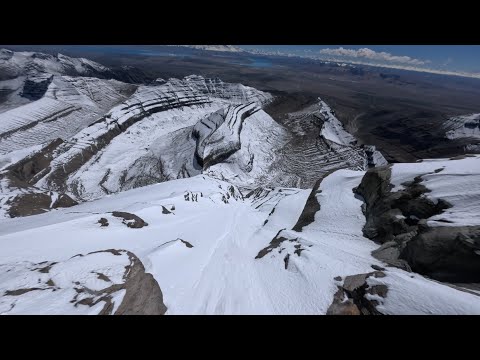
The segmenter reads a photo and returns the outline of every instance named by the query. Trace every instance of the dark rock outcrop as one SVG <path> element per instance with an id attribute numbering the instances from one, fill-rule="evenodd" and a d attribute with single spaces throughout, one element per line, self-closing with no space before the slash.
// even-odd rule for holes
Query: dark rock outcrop
<path id="1" fill-rule="evenodd" d="M 378 285 L 370 286 L 367 284 L 367 280 L 370 276 L 379 277 L 386 277 L 385 273 L 378 271 L 369 273 L 352 275 L 346 277 L 342 286 L 338 286 L 338 289 L 334 296 L 333 302 L 328 309 L 326 315 L 384 315 L 375 308 L 379 303 L 375 300 L 370 300 L 366 298 L 367 294 L 379 296 L 383 298 L 387 297 L 388 289 L 386 285 Z"/>
<path id="2" fill-rule="evenodd" d="M 105 218 L 101 218 L 98 220 L 98 224 L 99 223 L 101 227 L 105 227 L 109 226 L 108 220 Z"/>
<path id="3" fill-rule="evenodd" d="M 182 239 L 178 239 L 188 248 L 193 248 L 194 246 L 189 242 Z"/>
<path id="4" fill-rule="evenodd" d="M 86 255 L 76 255 L 79 256 L 87 256 L 98 253 L 110 253 L 116 256 L 121 256 L 126 253 L 129 259 L 129 263 L 125 268 L 123 276 L 123 283 L 111 285 L 101 290 L 93 290 L 83 286 L 78 282 L 76 289 L 77 294 L 84 294 L 82 300 L 78 301 L 74 298 L 74 306 L 85 305 L 92 307 L 101 301 L 106 302 L 103 308 L 97 315 L 112 315 L 114 307 L 113 298 L 114 293 L 122 290 L 126 291 L 124 296 L 114 315 L 162 315 L 168 310 L 163 302 L 163 295 L 158 284 L 151 274 L 145 272 L 145 268 L 136 255 L 126 250 L 109 249 L 107 250 L 93 252 Z M 110 283 L 109 278 L 99 272 L 98 277 Z"/>
<path id="5" fill-rule="evenodd" d="M 196 149 L 196 157 L 198 162 L 203 164 L 203 169 L 207 169 L 214 165 L 224 161 L 241 148 L 240 134 L 245 120 L 247 118 L 260 110 L 260 107 L 253 102 L 246 104 L 235 105 L 229 107 L 225 115 L 225 120 L 221 123 L 215 131 L 205 140 L 197 145 L 203 145 L 203 154 L 200 153 L 200 149 Z"/>
<path id="6" fill-rule="evenodd" d="M 7 167 L 0 175 L 0 179 L 3 178 L 7 180 L 8 187 L 13 188 L 22 189 L 23 192 L 6 201 L 7 211 L 10 217 L 16 217 L 34 215 L 46 212 L 54 208 L 75 206 L 78 203 L 66 194 L 59 194 L 55 195 L 51 192 L 38 189 L 33 184 L 44 174 L 49 171 L 51 162 L 53 158 L 53 152 L 64 142 L 59 137 L 40 150 Z"/>
<path id="7" fill-rule="evenodd" d="M 281 229 L 277 234 L 272 240 L 268 246 L 261 250 L 259 252 L 254 259 L 258 259 L 263 258 L 263 257 L 271 252 L 275 249 L 280 247 L 280 246 L 283 242 L 289 240 L 285 237 L 279 235 L 285 229 Z"/>
<path id="8" fill-rule="evenodd" d="M 168 310 L 163 301 L 163 294 L 157 282 L 151 274 L 145 272 L 145 269 L 141 261 L 132 252 L 127 252 L 131 262 L 130 266 L 125 273 L 126 278 L 123 286 L 126 292 L 122 302 L 115 313 L 115 315 L 163 315 Z"/>
<path id="9" fill-rule="evenodd" d="M 317 199 L 317 195 L 321 193 L 320 186 L 323 180 L 338 169 L 333 169 L 324 173 L 315 183 L 313 187 L 311 192 L 308 197 L 304 208 L 292 230 L 300 232 L 306 226 L 314 222 L 315 218 L 315 214 L 320 210 L 320 205 Z"/>
<path id="10" fill-rule="evenodd" d="M 26 187 L 35 182 L 38 174 L 42 174 L 48 169 L 53 158 L 53 152 L 63 143 L 63 139 L 57 138 L 44 147 L 39 151 L 7 167 L 6 175 L 13 184 L 18 187 Z"/>
<path id="11" fill-rule="evenodd" d="M 40 74 L 35 76 L 29 77 L 25 80 L 21 96 L 29 99 L 30 100 L 38 100 L 44 95 L 48 88 L 54 76 L 50 74 Z"/>
<path id="12" fill-rule="evenodd" d="M 362 315 L 359 309 L 352 299 L 346 298 L 344 290 L 340 286 L 334 296 L 334 300 L 328 309 L 326 315 Z"/>
<path id="13" fill-rule="evenodd" d="M 402 184 L 404 189 L 391 193 L 391 170 L 388 166 L 368 170 L 359 186 L 353 190 L 364 198 L 366 222 L 363 231 L 365 236 L 381 244 L 380 248 L 372 252 L 373 256 L 389 265 L 398 267 L 408 271 L 414 271 L 440 281 L 461 282 L 480 282 L 480 227 L 437 226 L 432 228 L 427 225 L 426 219 L 441 213 L 452 205 L 439 198 L 436 203 L 424 196 L 429 190 L 422 183 L 422 175 L 415 177 L 412 181 Z M 437 169 L 433 173 L 440 173 L 442 169 Z"/>
<path id="14" fill-rule="evenodd" d="M 79 204 L 69 196 L 65 194 L 60 194 L 54 202 L 53 201 L 52 208 L 69 207 Z"/>
<path id="15" fill-rule="evenodd" d="M 126 212 L 121 212 L 115 211 L 111 214 L 115 217 L 119 217 L 123 219 L 123 221 L 122 221 L 127 227 L 132 228 L 141 228 L 149 225 L 144 220 L 137 216 L 137 215 Z"/>
<path id="16" fill-rule="evenodd" d="M 162 214 L 170 214 L 173 213 L 164 206 L 162 206 Z"/>
<path id="17" fill-rule="evenodd" d="M 314 221 L 315 214 L 320 210 L 320 205 L 316 197 L 321 191 L 319 188 L 323 178 L 320 178 L 315 184 L 311 192 L 308 197 L 303 210 L 297 222 L 291 230 L 298 231 L 302 231 L 303 227 L 307 226 Z"/>
<path id="18" fill-rule="evenodd" d="M 391 241 L 403 242 L 417 230 L 419 220 L 428 218 L 441 213 L 452 205 L 441 199 L 436 203 L 424 196 L 429 190 L 421 184 L 422 180 L 422 176 L 417 176 L 412 182 L 403 184 L 405 189 L 394 192 L 390 192 L 393 186 L 390 184 L 391 170 L 389 166 L 369 169 L 363 178 L 361 183 L 354 191 L 365 199 L 366 206 L 365 213 L 367 222 L 362 230 L 365 236 L 382 244 Z"/>
<path id="19" fill-rule="evenodd" d="M 406 245 L 399 256 L 408 262 L 414 271 L 427 275 L 440 281 L 451 282 L 469 282 L 476 283 L 480 282 L 480 226 L 473 226 L 469 227 L 439 227 L 427 228 L 421 232 L 410 241 Z"/>
<path id="20" fill-rule="evenodd" d="M 40 214 L 48 211 L 53 208 L 66 207 L 77 205 L 77 202 L 65 194 L 60 194 L 52 204 L 52 195 L 47 192 L 43 193 L 25 193 L 17 195 L 12 199 L 7 201 L 7 205 L 10 206 L 7 211 L 10 217 L 20 217 Z"/>
<path id="21" fill-rule="evenodd" d="M 259 251 L 255 258 L 256 259 L 261 259 L 267 255 L 271 254 L 270 256 L 274 257 L 278 256 L 277 254 L 281 254 L 283 257 L 284 266 L 285 270 L 288 270 L 290 262 L 293 261 L 295 262 L 294 258 L 300 257 L 303 251 L 307 250 L 307 248 L 313 246 L 305 242 L 305 240 L 297 236 L 296 232 L 289 232 L 282 228 L 271 241 L 269 245 Z M 273 255 L 274 250 L 276 254 Z"/>

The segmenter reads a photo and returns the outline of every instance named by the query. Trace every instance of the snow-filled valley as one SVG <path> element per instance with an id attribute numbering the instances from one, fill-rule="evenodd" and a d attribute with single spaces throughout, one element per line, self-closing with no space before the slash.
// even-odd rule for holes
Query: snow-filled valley
<path id="1" fill-rule="evenodd" d="M 113 71 L 91 60 L 0 50 L 0 88 L 8 89 L 6 97 L 0 101 L 0 314 L 332 314 L 480 314 L 480 155 L 390 165 L 373 145 L 358 145 L 355 137 L 347 131 L 328 104 L 323 99 L 299 111 L 288 113 L 283 124 L 271 116 L 270 106 L 275 106 L 273 94 L 250 87 L 192 75 L 181 79 L 159 79 L 153 84 L 129 84 L 107 78 Z"/>

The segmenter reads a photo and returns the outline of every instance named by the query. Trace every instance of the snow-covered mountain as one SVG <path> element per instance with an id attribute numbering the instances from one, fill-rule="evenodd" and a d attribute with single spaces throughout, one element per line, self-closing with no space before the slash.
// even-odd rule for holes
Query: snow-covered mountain
<path id="1" fill-rule="evenodd" d="M 352 190 L 366 181 L 364 171 L 338 170 L 320 180 L 313 190 L 277 188 L 243 194 L 229 183 L 203 175 L 160 183 L 107 196 L 101 199 L 35 216 L 1 220 L 0 235 L 1 288 L 0 312 L 8 314 L 41 313 L 71 313 L 80 314 L 119 313 L 119 309 L 129 308 L 132 282 L 125 275 L 125 265 L 138 263 L 140 273 L 137 283 L 140 301 L 150 298 L 150 304 L 137 308 L 137 313 L 170 314 L 314 314 L 337 313 L 428 314 L 480 314 L 480 301 L 478 289 L 452 284 L 445 284 L 379 260 L 379 245 L 364 236 L 365 217 L 362 212 L 363 202 Z M 480 156 L 461 160 L 437 160 L 391 167 L 393 190 L 397 194 L 397 184 L 422 175 L 426 186 L 432 189 L 428 199 L 443 197 L 450 184 L 460 180 L 471 185 L 478 184 Z M 419 247 L 418 258 L 427 254 L 425 234 L 445 228 L 463 235 L 464 222 L 442 223 L 426 218 L 428 228 L 412 239 L 407 247 Z M 450 213 L 479 212 L 471 206 L 479 203 L 480 195 L 477 186 L 468 188 L 469 204 L 461 203 L 462 195 L 449 195 Z M 478 235 L 471 235 L 458 245 L 464 259 L 478 255 Z M 435 262 L 431 266 L 452 269 L 452 264 Z M 405 221 L 409 213 L 398 210 L 398 221 Z M 145 278 L 144 272 L 152 275 L 160 289 Z M 125 220 L 125 213 L 135 215 L 141 220 Z M 443 259 L 445 254 L 440 251 L 433 255 Z M 472 215 L 470 225 L 478 224 Z"/>
<path id="2" fill-rule="evenodd" d="M 145 85 L 134 85 L 92 74 L 109 70 L 88 60 L 38 54 L 1 52 L 0 74 L 6 74 L 0 85 L 17 89 L 0 98 L 0 314 L 435 314 L 480 314 L 480 263 L 479 182 L 480 156 L 390 165 L 374 146 L 358 145 L 354 136 L 347 132 L 331 107 L 321 98 L 313 105 L 285 114 L 281 121 L 269 115 L 277 100 L 272 94 L 250 87 L 192 75 L 181 79 L 161 79 Z"/>
<path id="3" fill-rule="evenodd" d="M 45 73 L 56 75 L 67 75 L 86 76 L 110 72 L 110 69 L 96 62 L 83 58 L 73 58 L 60 54 L 56 56 L 35 52 L 16 52 L 5 49 L 0 49 L 0 67 L 1 79 L 10 78 L 32 74 Z"/>
<path id="4" fill-rule="evenodd" d="M 480 114 L 469 114 L 471 115 L 459 116 L 450 118 L 444 125 L 445 129 L 447 130 L 446 137 L 450 139 L 463 138 L 480 138 Z"/>
<path id="5" fill-rule="evenodd" d="M 241 52 L 245 52 L 245 50 L 236 46 L 230 45 L 176 45 L 179 46 L 183 46 L 188 47 L 199 50 L 211 51 L 224 52 L 235 52 L 233 53 Z"/>
<path id="6" fill-rule="evenodd" d="M 451 117 L 444 123 L 445 137 L 451 140 L 460 140 L 467 144 L 464 147 L 466 153 L 480 153 L 480 114 L 475 113 L 473 114 L 463 115 Z"/>
<path id="7" fill-rule="evenodd" d="M 296 124 L 293 132 L 275 121 L 262 109 L 273 101 L 272 95 L 244 85 L 225 83 L 218 79 L 206 79 L 200 76 L 188 76 L 183 79 L 160 80 L 153 84 L 136 87 L 113 80 L 55 75 L 42 98 L 0 114 L 0 150 L 4 148 L 2 177 L 4 190 L 2 195 L 3 213 L 13 215 L 9 209 L 13 206 L 17 217 L 26 200 L 39 192 L 50 205 L 61 193 L 71 203 L 95 199 L 109 194 L 164 181 L 204 174 L 227 181 L 244 189 L 251 190 L 260 186 L 286 186 L 311 187 L 320 175 L 337 168 L 365 169 L 372 165 L 381 165 L 387 163 L 375 149 L 357 147 L 353 136 L 346 132 L 326 103 L 319 99 L 318 104 L 298 114 L 291 114 L 291 121 Z M 312 118 L 317 127 L 313 142 L 303 142 L 297 133 L 307 130 L 302 119 Z M 18 151 L 29 147 L 33 153 L 21 161 L 11 155 L 11 150 Z M 318 165 L 312 170 L 312 160 Z M 134 89 L 134 93 L 126 97 Z"/>

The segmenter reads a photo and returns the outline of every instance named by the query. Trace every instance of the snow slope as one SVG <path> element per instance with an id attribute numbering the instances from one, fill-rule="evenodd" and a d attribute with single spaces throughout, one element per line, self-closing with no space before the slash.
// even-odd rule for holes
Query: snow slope
<path id="1" fill-rule="evenodd" d="M 46 261 L 67 264 L 73 255 L 108 249 L 126 249 L 136 254 L 161 287 L 169 314 L 325 314 L 337 288 L 333 277 L 368 272 L 373 264 L 382 265 L 369 254 L 378 246 L 361 235 L 364 218 L 361 209 L 362 201 L 355 197 L 352 188 L 358 185 L 363 175 L 362 171 L 340 170 L 325 178 L 316 197 L 322 207 L 315 215 L 314 221 L 300 232 L 290 230 L 298 218 L 309 194 L 308 190 L 279 188 L 259 190 L 247 198 L 241 196 L 237 189 L 228 183 L 202 175 L 162 183 L 111 195 L 67 209 L 60 209 L 32 217 L 0 220 L 0 263 L 4 269 L 14 268 L 21 273 L 31 263 Z M 416 275 L 412 281 L 409 273 L 389 267 L 382 281 L 388 284 L 391 295 L 381 305 L 384 312 L 401 314 L 422 313 L 427 314 L 480 313 L 480 297 L 450 288 Z M 17 298 L 26 306 L 11 309 L 12 313 L 55 312 L 50 308 L 39 310 L 47 297 L 58 296 L 50 290 L 41 290 L 41 297 L 34 298 L 35 289 Z M 130 229 L 108 212 L 116 210 L 132 212 L 148 222 L 149 226 L 139 229 Z M 2 287 L 11 291 L 32 284 L 28 277 L 12 277 L 3 272 L 7 280 Z M 71 283 L 78 275 L 83 281 L 90 282 L 83 265 L 71 264 L 64 272 Z M 258 253 L 268 245 L 278 232 L 287 238 L 280 246 L 258 259 Z M 79 309 L 64 306 L 61 311 L 68 313 L 95 313 L 99 310 L 79 304 Z M 91 267 L 97 269 L 116 265 L 107 258 Z M 101 216 L 109 220 L 109 227 L 101 227 L 96 223 Z M 3 293 L 1 304 L 12 304 L 12 296 Z M 170 213 L 163 213 L 162 206 L 174 210 Z M 287 267 L 284 260 L 288 252 L 290 258 Z M 302 250 L 297 256 L 298 244 Z"/>
<path id="2" fill-rule="evenodd" d="M 129 84 L 124 84 L 114 80 L 106 80 L 80 77 L 76 78 L 65 76 L 54 76 L 44 96 L 39 99 L 0 113 L 0 153 L 3 153 L 49 142 L 57 138 L 67 139 L 99 119 L 113 106 L 126 99 L 135 87 Z"/>
<path id="3" fill-rule="evenodd" d="M 276 122 L 267 114 L 262 109 L 247 117 L 243 122 L 237 121 L 237 126 L 241 126 L 241 132 L 235 134 L 232 144 L 217 140 L 222 137 L 227 138 L 232 137 L 221 133 L 222 130 L 226 132 L 234 131 L 229 129 L 228 126 L 221 127 L 214 133 L 215 137 L 210 138 L 204 153 L 209 154 L 212 150 L 211 142 L 216 146 L 235 148 L 234 143 L 236 143 L 241 147 L 224 161 L 209 167 L 203 173 L 218 178 L 224 179 L 232 183 L 245 188 L 253 188 L 261 184 L 270 184 L 280 172 L 272 166 L 277 157 L 277 152 L 285 145 L 287 138 L 287 133 L 285 129 Z M 224 124 L 228 123 L 227 119 Z"/>
<path id="4" fill-rule="evenodd" d="M 468 115 L 460 116 L 453 117 L 449 119 L 444 123 L 444 127 L 446 130 L 446 136 L 448 139 L 469 138 L 480 138 L 480 114 L 472 114 Z"/>
<path id="5" fill-rule="evenodd" d="M 37 264 L 26 261 L 10 264 L 0 265 L 0 292 L 10 294 L 0 298 L 0 314 L 29 314 L 33 315 L 52 314 L 60 315 L 64 314 L 87 315 L 95 315 L 101 311 L 105 303 L 102 301 L 91 307 L 78 304 L 88 297 L 86 292 L 78 292 L 83 288 L 99 292 L 106 287 L 123 283 L 123 276 L 126 268 L 130 263 L 128 255 L 124 252 L 117 255 L 107 252 L 99 252 L 70 258 L 60 263 L 48 262 Z M 121 289 L 114 294 L 113 299 L 114 307 L 112 312 L 116 311 L 126 291 Z M 16 293 L 10 289 L 19 289 Z"/>
<path id="6" fill-rule="evenodd" d="M 59 138 L 65 140 L 52 153 L 53 159 L 31 185 L 44 191 L 64 192 L 77 201 L 97 199 L 105 195 L 168 180 L 192 176 L 202 173 L 231 182 L 245 189 L 253 189 L 260 185 L 309 187 L 320 175 L 337 168 L 346 168 L 362 170 L 385 159 L 377 151 L 364 149 L 354 145 L 355 138 L 347 132 L 326 103 L 321 101 L 311 110 L 306 109 L 302 116 L 316 116 L 323 124 L 321 131 L 316 130 L 310 141 L 304 142 L 261 110 L 273 100 L 272 95 L 241 84 L 226 83 L 218 79 L 209 79 L 194 75 L 179 79 L 160 80 L 148 86 L 139 86 L 131 96 L 132 86 L 112 80 L 54 75 L 47 90 L 41 99 L 0 114 L 0 130 L 4 126 L 6 135 L 0 139 L 0 150 L 5 152 L 46 143 Z"/>
<path id="7" fill-rule="evenodd" d="M 348 146 L 356 143 L 356 139 L 350 134 L 345 130 L 341 122 L 336 118 L 331 109 L 324 101 L 319 98 L 320 112 L 324 119 L 324 123 L 321 131 L 321 135 L 326 139 L 331 141 L 337 144 L 344 145 Z"/>
<path id="8" fill-rule="evenodd" d="M 58 75 L 86 75 L 93 72 L 101 73 L 109 71 L 108 68 L 100 64 L 84 58 L 73 58 L 60 54 L 56 56 L 52 55 L 35 52 L 15 52 L 5 49 L 0 49 L 0 71 L 8 75 L 12 78 L 30 73 L 36 73 L 40 72 Z"/>
<path id="9" fill-rule="evenodd" d="M 47 122 L 53 120 L 55 116 L 61 116 L 65 113 L 74 111 L 75 107 L 71 105 L 48 98 L 44 98 L 37 101 L 11 110 L 0 114 L 0 136 L 3 138 L 17 130 L 34 126 L 38 121 L 45 121 Z"/>
<path id="10" fill-rule="evenodd" d="M 420 183 L 431 191 L 424 195 L 435 201 L 439 199 L 445 200 L 453 206 L 447 209 L 443 212 L 430 218 L 428 222 L 429 226 L 471 226 L 480 225 L 480 219 L 478 215 L 480 212 L 480 155 L 466 157 L 458 160 L 436 159 L 424 160 L 418 163 L 408 163 L 394 164 L 392 167 L 392 173 L 391 182 L 394 187 L 391 191 L 395 192 L 404 188 L 403 183 L 413 181 L 415 177 L 420 176 L 424 180 Z M 437 222 L 443 219 L 449 220 L 447 222 Z"/>
<path id="11" fill-rule="evenodd" d="M 130 188 L 129 178 L 140 183 L 139 177 L 150 176 L 154 183 L 163 181 L 162 170 L 166 174 L 179 174 L 183 165 L 190 175 L 196 175 L 201 172 L 193 166 L 192 161 L 195 142 L 187 136 L 182 137 L 171 153 L 167 153 L 172 144 L 172 140 L 176 139 L 172 135 L 194 125 L 207 114 L 218 109 L 218 105 L 211 104 L 204 106 L 193 106 L 187 109 L 174 109 L 154 114 L 131 126 L 128 131 L 114 138 L 108 146 L 85 164 L 74 174 L 68 180 L 68 187 L 78 189 L 78 197 L 87 200 L 99 198 L 109 193 L 114 193 Z M 191 154 L 185 157 L 179 156 L 179 146 L 187 147 Z M 119 156 L 119 154 L 128 154 L 128 156 Z"/>

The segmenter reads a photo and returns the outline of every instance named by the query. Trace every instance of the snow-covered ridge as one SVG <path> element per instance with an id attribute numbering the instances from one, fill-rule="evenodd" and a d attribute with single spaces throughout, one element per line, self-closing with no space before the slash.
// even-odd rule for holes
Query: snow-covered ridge
<path id="1" fill-rule="evenodd" d="M 241 147 L 240 136 L 244 120 L 261 109 L 253 103 L 250 104 L 230 106 L 226 112 L 224 121 L 209 138 L 208 142 L 204 149 L 204 153 L 200 156 L 205 159 L 205 166 L 208 167 L 216 163 L 220 162 Z"/>
<path id="2" fill-rule="evenodd" d="M 199 50 L 213 51 L 222 52 L 233 52 L 235 53 L 242 52 L 246 51 L 238 47 L 231 45 L 172 45 L 175 46 L 182 46 L 191 48 Z"/>
<path id="3" fill-rule="evenodd" d="M 7 104 L 7 110 L 1 112 L 2 107 L 4 108 L 5 104 L 0 105 L 0 153 L 16 150 L 49 142 L 57 138 L 67 139 L 89 125 L 96 121 L 115 105 L 124 100 L 135 90 L 136 86 L 119 82 L 115 80 L 106 80 L 94 78 L 61 76 L 55 75 L 39 100 L 31 101 L 8 110 L 8 100 Z M 20 96 L 14 93 L 11 97 L 11 105 L 18 103 Z"/>
<path id="4" fill-rule="evenodd" d="M 71 112 L 75 110 L 75 106 L 49 98 L 44 98 L 37 101 L 11 110 L 0 114 L 0 138 L 4 138 L 18 130 L 25 130 L 36 125 L 41 121 L 49 122 L 55 120 L 55 117 L 60 117 L 65 116 L 67 112 Z"/>
<path id="5" fill-rule="evenodd" d="M 209 123 L 196 124 L 219 110 L 222 124 L 227 116 L 227 132 L 214 152 L 208 151 L 209 156 L 216 151 L 218 157 L 240 149 L 239 136 L 245 118 L 255 113 L 272 100 L 272 95 L 244 85 L 225 83 L 218 79 L 206 79 L 200 76 L 188 76 L 183 79 L 160 80 L 150 86 L 140 86 L 129 98 L 124 98 L 134 86 L 113 80 L 53 75 L 42 98 L 0 114 L 5 119 L 0 126 L 0 149 L 13 150 L 31 147 L 37 148 L 55 140 L 55 145 L 47 162 L 26 160 L 15 169 L 19 174 L 28 173 L 30 164 L 34 163 L 32 175 L 28 177 L 29 186 L 36 185 L 31 190 L 23 189 L 33 200 L 38 192 L 43 197 L 68 191 L 80 200 L 92 199 L 127 189 L 181 177 L 194 176 L 202 171 L 192 160 L 195 152 L 202 155 L 206 143 L 196 143 L 194 133 Z M 2 195 L 3 213 L 18 214 L 8 209 L 14 194 L 6 191 Z M 13 173 L 9 170 L 1 176 L 11 177 Z M 123 97 L 123 101 L 120 105 L 110 108 Z M 6 164 L 13 165 L 5 154 Z M 197 130 L 192 129 L 197 124 Z M 128 153 L 128 158 L 122 155 Z"/>
<path id="6" fill-rule="evenodd" d="M 338 168 L 361 170 L 386 163 L 380 153 L 371 147 L 361 148 L 355 145 L 355 138 L 345 130 L 328 105 L 321 100 L 317 105 L 294 117 L 300 128 L 309 116 L 322 125 L 321 131 L 316 127 L 308 143 L 292 134 L 261 109 L 273 100 L 272 95 L 241 84 L 226 83 L 221 80 L 192 75 L 181 79 L 160 80 L 147 86 L 141 86 L 128 98 L 102 116 L 102 111 L 117 99 L 122 90 L 122 83 L 82 77 L 55 76 L 43 98 L 28 105 L 38 114 L 35 104 L 51 101 L 58 105 L 66 104 L 73 106 L 71 114 L 52 122 L 43 120 L 52 112 L 47 109 L 44 116 L 23 119 L 28 126 L 24 131 L 11 133 L 3 142 L 5 147 L 22 145 L 33 146 L 39 144 L 35 140 L 53 140 L 48 137 L 57 134 L 65 141 L 54 150 L 52 162 L 35 177 L 35 186 L 43 190 L 65 192 L 78 201 L 92 200 L 109 194 L 155 183 L 204 173 L 250 190 L 260 185 L 309 187 L 323 174 Z M 63 134 L 40 131 L 54 128 L 53 124 L 62 122 Z M 91 115 L 84 122 L 79 120 L 87 113 Z M 76 124 L 77 133 L 72 134 L 72 124 Z M 74 115 L 76 122 L 68 121 Z"/>
<path id="7" fill-rule="evenodd" d="M 476 113 L 478 114 L 473 114 L 453 117 L 444 123 L 444 127 L 446 131 L 446 136 L 448 139 L 469 138 L 473 138 L 480 139 L 480 114 Z"/>
<path id="8" fill-rule="evenodd" d="M 74 58 L 59 54 L 57 56 L 35 52 L 15 52 L 5 49 L 0 49 L 0 71 L 11 78 L 24 75 L 43 73 L 58 75 L 86 75 L 96 73 L 105 73 L 110 71 L 110 69 L 96 62 L 83 58 Z"/>
<path id="9" fill-rule="evenodd" d="M 445 210 L 440 214 L 428 218 L 428 226 L 480 226 L 480 185 L 480 155 L 476 155 L 457 160 L 437 159 L 425 160 L 419 163 L 407 163 L 393 164 L 392 169 L 391 182 L 394 187 L 391 191 L 393 192 L 401 190 L 405 188 L 403 184 L 413 181 L 415 177 L 421 177 L 422 181 L 421 184 L 431 191 L 424 195 L 435 202 L 439 199 L 445 200 L 453 206 Z"/>
<path id="10" fill-rule="evenodd" d="M 356 139 L 349 133 L 344 129 L 343 125 L 336 117 L 330 107 L 324 101 L 319 98 L 320 113 L 324 118 L 324 123 L 322 127 L 321 134 L 324 138 L 337 144 L 342 145 L 350 146 L 356 143 Z"/>
<path id="11" fill-rule="evenodd" d="M 29 218 L 8 219 L 0 220 L 0 274 L 3 291 L 0 297 L 0 310 L 6 313 L 70 313 L 97 314 L 104 308 L 104 301 L 82 301 L 89 293 L 81 293 L 75 300 L 77 305 L 68 302 L 77 294 L 76 288 L 103 289 L 107 284 L 121 284 L 124 266 L 129 264 L 124 250 L 107 253 L 106 249 L 125 249 L 138 257 L 160 286 L 167 314 L 326 314 L 341 279 L 351 275 L 372 272 L 372 265 L 378 268 L 384 265 L 370 254 L 379 246 L 362 235 L 362 227 L 365 222 L 361 207 L 362 201 L 352 192 L 365 174 L 361 171 L 339 170 L 324 178 L 315 196 L 320 206 L 312 222 L 301 231 L 291 230 L 300 214 L 309 194 L 308 190 L 279 188 L 254 191 L 249 198 L 241 198 L 237 189 L 228 183 L 201 175 L 131 190 L 79 205 L 74 209 L 63 209 Z M 386 314 L 480 314 L 480 297 L 393 267 L 383 269 L 383 275 L 368 280 L 369 286 L 382 285 L 387 286 L 386 298 L 372 297 L 379 301 L 378 310 Z M 135 214 L 150 224 L 142 229 L 130 229 L 110 213 L 119 209 Z M 119 292 L 110 296 L 115 310 L 126 294 Z M 102 217 L 110 224 L 103 228 L 97 221 Z"/>

